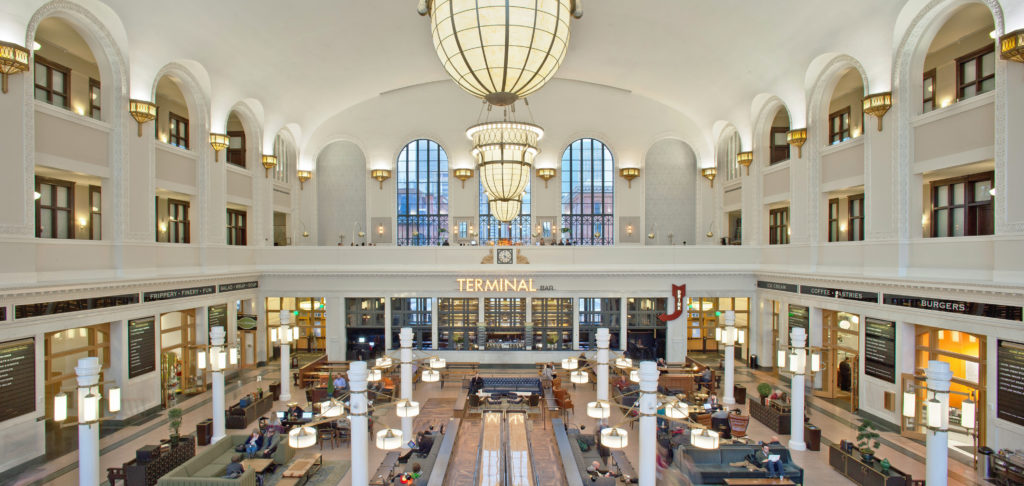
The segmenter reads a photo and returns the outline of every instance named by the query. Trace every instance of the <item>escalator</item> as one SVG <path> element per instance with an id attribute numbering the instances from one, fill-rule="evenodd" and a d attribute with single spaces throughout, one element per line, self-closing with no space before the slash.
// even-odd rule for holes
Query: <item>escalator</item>
<path id="1" fill-rule="evenodd" d="M 487 412 L 482 415 L 482 423 L 476 471 L 476 486 L 536 486 L 538 482 L 531 455 L 530 437 L 527 414 L 518 412 Z"/>

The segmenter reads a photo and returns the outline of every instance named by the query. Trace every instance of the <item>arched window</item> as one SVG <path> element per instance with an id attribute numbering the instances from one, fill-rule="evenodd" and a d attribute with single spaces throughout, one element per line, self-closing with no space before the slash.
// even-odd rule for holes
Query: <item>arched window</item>
<path id="1" fill-rule="evenodd" d="M 295 151 L 287 139 L 279 134 L 275 137 L 273 154 L 277 157 L 277 164 L 273 171 L 274 179 L 279 182 L 288 183 L 290 174 L 294 168 L 296 155 Z"/>
<path id="2" fill-rule="evenodd" d="M 398 199 L 397 222 L 397 245 L 404 246 L 439 245 L 449 237 L 446 233 L 448 226 L 448 160 L 446 152 L 434 141 L 422 139 L 411 142 L 403 148 L 397 159 L 397 195 Z"/>
<path id="3" fill-rule="evenodd" d="M 479 187 L 479 236 L 481 245 L 485 245 L 491 242 L 498 244 L 529 244 L 531 235 L 531 200 L 530 196 L 531 190 L 529 182 L 522 196 L 522 204 L 519 216 L 508 223 L 503 223 L 491 215 L 487 196 L 481 183 Z"/>
<path id="4" fill-rule="evenodd" d="M 735 131 L 730 135 L 722 137 L 717 150 L 717 159 L 718 175 L 722 177 L 727 181 L 735 179 L 741 176 L 740 167 L 737 161 L 737 154 L 741 151 L 740 144 L 740 136 Z"/>
<path id="5" fill-rule="evenodd" d="M 614 239 L 613 223 L 614 195 L 614 161 L 610 151 L 600 140 L 585 138 L 572 142 L 562 155 L 562 194 L 561 198 L 562 210 L 562 227 L 569 230 L 567 234 L 563 231 L 562 238 L 575 245 L 611 245 Z"/>

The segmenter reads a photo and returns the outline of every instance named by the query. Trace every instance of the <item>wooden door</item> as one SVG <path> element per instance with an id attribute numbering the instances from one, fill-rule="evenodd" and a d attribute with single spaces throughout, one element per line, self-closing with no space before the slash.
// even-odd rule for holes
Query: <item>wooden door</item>
<path id="1" fill-rule="evenodd" d="M 901 420 L 901 435 L 916 440 L 925 440 L 924 415 L 924 405 L 926 398 L 925 381 L 923 377 L 918 377 L 907 373 L 901 374 L 901 387 L 900 394 L 901 400 L 899 409 Z M 916 394 L 916 405 L 914 417 L 907 417 L 903 416 L 903 393 L 912 391 Z"/>

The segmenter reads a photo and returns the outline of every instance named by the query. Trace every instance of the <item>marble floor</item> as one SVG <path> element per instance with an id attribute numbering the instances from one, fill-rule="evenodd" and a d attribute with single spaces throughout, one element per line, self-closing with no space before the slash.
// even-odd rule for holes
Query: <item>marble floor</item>
<path id="1" fill-rule="evenodd" d="M 156 443 L 167 436 L 166 419 L 160 414 L 147 422 L 126 427 L 101 439 L 101 471 L 117 466 L 132 458 L 139 447 Z M 2 475 L 0 485 L 45 485 L 68 486 L 78 485 L 77 453 L 70 453 L 42 464 L 30 465 Z M 828 401 L 812 397 L 807 400 L 813 423 L 823 428 L 823 441 L 827 443 L 853 438 L 857 416 L 839 406 Z M 416 399 L 425 405 L 423 414 L 415 421 L 415 430 L 420 430 L 430 424 L 437 426 L 446 422 L 459 391 L 458 387 L 446 387 L 442 390 L 437 383 L 419 383 L 414 392 Z M 883 445 L 877 455 L 890 459 L 893 465 L 919 479 L 924 479 L 924 445 L 891 432 L 881 432 Z M 827 449 L 823 447 L 821 451 L 793 451 L 794 460 L 805 469 L 806 485 L 828 485 L 853 484 L 827 465 Z M 586 402 L 595 400 L 594 385 L 578 385 L 570 391 L 578 413 L 571 411 L 565 415 L 569 424 L 592 430 L 597 422 L 585 415 Z M 972 467 L 968 456 L 954 452 L 949 463 L 949 485 L 988 485 Z M 228 383 L 226 402 L 233 403 L 241 394 L 256 390 L 256 376 L 261 375 L 272 381 L 279 371 L 273 366 L 243 372 L 239 378 Z M 210 392 L 190 398 L 179 405 L 185 410 L 181 431 L 194 431 L 196 423 L 211 416 Z M 454 455 L 454 464 L 475 463 L 476 458 L 460 457 L 460 453 L 475 455 L 475 446 L 479 441 L 480 428 L 469 421 L 464 423 Z M 531 447 L 547 461 L 557 458 L 556 447 L 544 444 L 553 440 L 549 424 L 535 419 L 532 424 Z M 789 385 L 772 374 L 737 366 L 736 381 L 752 391 L 763 380 L 785 390 Z M 319 446 L 299 452 L 298 456 L 322 452 L 325 460 L 349 460 L 350 444 L 332 447 L 328 443 L 321 451 Z M 747 434 L 754 440 L 768 440 L 774 434 L 761 424 L 752 420 Z M 374 472 L 386 453 L 374 447 L 371 442 L 369 450 L 369 470 Z M 634 466 L 638 464 L 637 448 L 630 447 L 624 452 Z M 449 468 L 450 484 L 461 484 L 454 478 L 465 471 Z M 637 444 L 637 430 L 628 428 L 630 445 Z M 613 425 L 622 419 L 621 414 L 614 414 L 610 420 Z M 277 401 L 273 409 L 282 411 L 287 405 Z M 351 482 L 347 474 L 338 485 L 346 486 Z M 97 484 L 105 484 L 105 478 L 97 478 Z M 786 443 L 789 437 L 783 436 L 781 442 Z M 538 472 L 544 467 L 538 463 Z M 301 391 L 292 395 L 302 396 Z"/>

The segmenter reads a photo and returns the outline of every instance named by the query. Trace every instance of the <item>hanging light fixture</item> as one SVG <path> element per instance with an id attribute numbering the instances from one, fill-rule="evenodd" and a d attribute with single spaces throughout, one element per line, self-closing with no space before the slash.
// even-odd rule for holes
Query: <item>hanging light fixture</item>
<path id="1" fill-rule="evenodd" d="M 307 448 L 315 445 L 317 440 L 315 430 L 311 427 L 296 427 L 289 431 L 288 443 L 291 448 L 296 449 Z"/>
<path id="2" fill-rule="evenodd" d="M 639 383 L 640 380 L 639 371 L 635 369 L 630 371 L 629 376 L 630 381 L 635 383 Z"/>
<path id="3" fill-rule="evenodd" d="M 577 370 L 570 373 L 570 381 L 575 384 L 585 384 L 589 382 L 589 376 L 586 371 L 581 370 Z"/>
<path id="4" fill-rule="evenodd" d="M 402 444 L 402 431 L 400 430 L 389 428 L 378 431 L 376 435 L 376 446 L 382 450 L 391 450 L 398 449 Z"/>
<path id="5" fill-rule="evenodd" d="M 67 393 L 61 392 L 54 397 L 54 421 L 58 422 L 62 422 L 67 419 L 68 406 L 67 403 Z"/>
<path id="6" fill-rule="evenodd" d="M 377 358 L 375 362 L 377 367 L 382 368 L 387 368 L 392 366 L 393 362 L 391 358 L 387 356 L 382 356 L 384 357 Z"/>
<path id="7" fill-rule="evenodd" d="M 90 390 L 86 396 L 81 399 L 81 409 L 79 412 L 79 424 L 90 424 L 99 421 L 99 402 L 100 396 Z"/>
<path id="8" fill-rule="evenodd" d="M 433 369 L 428 369 L 423 371 L 421 379 L 424 382 L 428 382 L 432 383 L 434 382 L 438 382 L 440 378 L 440 375 L 438 371 Z"/>
<path id="9" fill-rule="evenodd" d="M 233 366 L 237 365 L 238 359 L 238 347 L 233 346 L 229 348 L 229 364 Z"/>
<path id="10" fill-rule="evenodd" d="M 675 419 L 686 419 L 689 415 L 689 406 L 686 402 L 678 401 L 674 401 L 665 407 L 665 413 L 667 417 Z"/>
<path id="11" fill-rule="evenodd" d="M 367 381 L 373 382 L 380 381 L 382 376 L 381 370 L 375 368 L 368 371 Z"/>
<path id="12" fill-rule="evenodd" d="M 533 162 L 539 151 L 536 146 L 545 133 L 541 127 L 527 123 L 511 121 L 496 121 L 477 124 L 466 130 L 467 137 L 474 142 L 472 154 L 477 163 L 481 183 L 488 195 L 494 199 L 514 199 L 522 195 L 529 182 Z"/>
<path id="13" fill-rule="evenodd" d="M 575 358 L 564 358 L 561 365 L 563 369 L 568 370 L 576 370 L 578 367 L 578 360 Z"/>
<path id="14" fill-rule="evenodd" d="M 508 223 L 518 217 L 520 213 L 522 205 L 522 198 L 512 199 L 493 199 L 489 197 L 488 205 L 492 216 L 499 221 L 503 223 Z"/>
<path id="15" fill-rule="evenodd" d="M 320 403 L 321 416 L 331 418 L 341 416 L 344 412 L 344 405 L 341 403 L 334 400 L 328 400 Z"/>
<path id="16" fill-rule="evenodd" d="M 620 449 L 625 448 L 628 444 L 628 432 L 624 429 L 616 427 L 612 428 L 606 428 L 602 430 L 600 439 L 602 444 L 607 447 L 613 449 Z"/>
<path id="17" fill-rule="evenodd" d="M 615 360 L 615 366 L 620 369 L 631 368 L 632 366 L 632 359 L 625 357 L 620 357 Z"/>
<path id="18" fill-rule="evenodd" d="M 691 444 L 698 448 L 711 450 L 719 448 L 719 433 L 717 432 L 706 429 L 691 429 Z"/>
<path id="19" fill-rule="evenodd" d="M 496 106 L 507 106 L 539 89 L 553 76 L 563 60 L 567 51 L 570 33 L 570 15 L 580 19 L 582 15 L 581 0 L 552 0 L 540 2 L 532 0 L 419 0 L 418 10 L 421 15 L 429 15 L 434 48 L 446 71 L 462 89 Z"/>
<path id="20" fill-rule="evenodd" d="M 446 361 L 444 358 L 436 357 L 432 357 L 429 361 L 430 368 L 435 369 L 442 369 L 446 367 Z"/>
<path id="21" fill-rule="evenodd" d="M 611 407 L 607 401 L 600 400 L 587 403 L 587 415 L 592 418 L 599 419 L 604 419 L 610 417 Z"/>
<path id="22" fill-rule="evenodd" d="M 417 402 L 409 400 L 401 400 L 396 405 L 396 415 L 402 418 L 410 418 L 418 416 L 420 412 L 420 404 Z"/>

